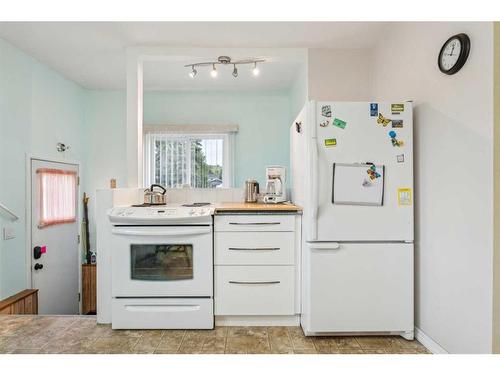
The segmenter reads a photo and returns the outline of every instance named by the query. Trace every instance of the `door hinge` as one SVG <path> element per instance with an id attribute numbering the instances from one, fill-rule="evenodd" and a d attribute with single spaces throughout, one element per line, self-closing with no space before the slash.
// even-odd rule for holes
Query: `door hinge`
<path id="1" fill-rule="evenodd" d="M 80 184 L 80 176 L 77 176 L 77 186 L 81 185 Z"/>
<path id="2" fill-rule="evenodd" d="M 77 239 L 79 245 L 80 243 L 80 235 L 77 235 Z"/>
<path id="3" fill-rule="evenodd" d="M 81 293 L 78 293 L 78 302 L 82 301 L 81 300 Z"/>

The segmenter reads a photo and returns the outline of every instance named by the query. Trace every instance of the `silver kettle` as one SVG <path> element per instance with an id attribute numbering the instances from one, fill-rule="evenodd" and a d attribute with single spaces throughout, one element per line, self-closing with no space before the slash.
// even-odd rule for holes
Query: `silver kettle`
<path id="1" fill-rule="evenodd" d="M 166 204 L 166 190 L 163 186 L 156 184 L 152 184 L 150 188 L 149 189 L 145 189 L 144 194 L 144 204 L 151 205 L 162 205 Z M 157 188 L 161 189 L 161 191 L 155 190 L 155 188 Z"/>

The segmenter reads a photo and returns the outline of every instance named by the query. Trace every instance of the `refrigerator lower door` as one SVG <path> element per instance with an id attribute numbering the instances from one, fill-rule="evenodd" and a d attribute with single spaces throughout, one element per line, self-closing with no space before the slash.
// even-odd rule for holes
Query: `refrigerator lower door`
<path id="1" fill-rule="evenodd" d="M 412 332 L 414 328 L 413 244 L 405 243 L 308 243 L 304 252 L 303 283 L 303 314 L 301 323 L 305 333 L 312 335 L 322 333 Z"/>

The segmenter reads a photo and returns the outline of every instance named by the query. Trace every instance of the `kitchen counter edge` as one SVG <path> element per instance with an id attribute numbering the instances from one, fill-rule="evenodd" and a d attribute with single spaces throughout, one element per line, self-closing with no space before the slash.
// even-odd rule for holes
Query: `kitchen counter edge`
<path id="1" fill-rule="evenodd" d="M 296 214 L 302 214 L 302 207 L 289 203 L 279 204 L 248 203 L 238 202 L 224 202 L 222 203 L 215 203 L 215 215 L 221 214 L 242 213 L 253 213 Z"/>

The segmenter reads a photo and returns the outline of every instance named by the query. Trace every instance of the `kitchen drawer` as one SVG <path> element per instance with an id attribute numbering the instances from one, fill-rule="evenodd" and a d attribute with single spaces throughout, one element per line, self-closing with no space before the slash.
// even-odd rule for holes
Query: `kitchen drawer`
<path id="1" fill-rule="evenodd" d="M 294 315 L 294 266 L 215 266 L 215 315 Z"/>
<path id="2" fill-rule="evenodd" d="M 112 329 L 213 329 L 214 325 L 213 312 L 213 300 L 210 298 L 113 298 L 112 303 Z"/>
<path id="3" fill-rule="evenodd" d="M 242 232 L 269 231 L 295 231 L 295 215 L 216 215 L 215 218 L 214 230 L 217 232 L 232 231 Z"/>
<path id="4" fill-rule="evenodd" d="M 214 234 L 215 254 L 215 265 L 294 265 L 294 244 L 295 236 L 294 232 L 262 232 L 258 233 L 252 232 L 218 232 Z"/>

